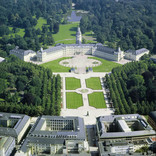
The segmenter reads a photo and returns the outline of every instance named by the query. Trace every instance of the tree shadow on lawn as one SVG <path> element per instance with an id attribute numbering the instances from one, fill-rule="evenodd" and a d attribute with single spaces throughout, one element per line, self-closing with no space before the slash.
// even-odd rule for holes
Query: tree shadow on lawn
<path id="1" fill-rule="evenodd" d="M 77 31 L 77 27 L 73 27 L 68 30 L 72 31 Z"/>

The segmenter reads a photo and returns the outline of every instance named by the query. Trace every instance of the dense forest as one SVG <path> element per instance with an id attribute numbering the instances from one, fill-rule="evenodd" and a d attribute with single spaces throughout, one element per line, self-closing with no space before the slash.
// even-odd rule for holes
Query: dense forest
<path id="1" fill-rule="evenodd" d="M 108 94 L 110 102 L 112 102 L 113 105 L 115 109 L 115 114 L 128 114 L 133 113 L 146 114 L 144 115 L 149 114 L 150 111 L 152 111 L 156 110 L 156 64 L 154 63 L 150 60 L 146 58 L 147 59 L 138 62 L 134 62 L 128 63 L 120 67 L 115 68 L 113 69 L 111 74 L 106 76 L 105 78 L 106 86 L 109 90 Z"/>
<path id="2" fill-rule="evenodd" d="M 7 57 L 5 62 L 0 63 L 0 111 L 7 112 L 19 113 L 23 113 L 32 116 L 37 116 L 42 114 L 49 115 L 58 115 L 60 114 L 61 106 L 61 77 L 58 75 L 52 75 L 52 74 L 51 70 L 42 67 L 31 63 L 27 63 L 21 60 L 14 56 Z"/>
<path id="3" fill-rule="evenodd" d="M 154 0 L 118 0 L 118 2 L 114 0 L 73 0 L 76 4 L 76 9 L 81 9 L 89 11 L 89 13 L 81 19 L 80 24 L 81 29 L 83 34 L 84 33 L 91 30 L 94 32 L 98 42 L 104 43 L 109 46 L 114 47 L 120 46 L 123 50 L 145 48 L 149 49 L 152 53 L 156 53 L 156 1 Z"/>
<path id="4" fill-rule="evenodd" d="M 1 0 L 0 3 L 0 56 L 4 57 L 8 54 L 10 49 L 14 48 L 15 45 L 20 47 L 22 49 L 31 49 L 36 51 L 40 49 L 41 45 L 41 44 L 46 47 L 46 45 L 53 45 L 54 43 L 53 37 L 52 35 L 53 33 L 57 33 L 59 30 L 59 24 L 65 21 L 62 21 L 63 17 L 71 7 L 71 0 L 18 0 Z M 40 18 L 38 17 L 42 17 L 47 20 L 47 24 L 43 25 L 41 30 L 40 28 L 36 29 L 35 27 L 37 24 L 37 20 Z M 21 30 L 19 29 L 24 29 L 24 38 L 19 35 L 15 35 L 13 34 Z"/>

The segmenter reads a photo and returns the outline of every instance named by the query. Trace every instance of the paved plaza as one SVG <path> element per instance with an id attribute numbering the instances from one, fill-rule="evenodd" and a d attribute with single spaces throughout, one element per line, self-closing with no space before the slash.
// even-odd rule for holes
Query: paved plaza
<path id="1" fill-rule="evenodd" d="M 71 59 L 67 59 L 60 61 L 60 65 L 67 67 L 75 68 L 76 69 L 76 73 L 81 74 L 85 74 L 86 72 L 86 68 L 89 67 L 93 67 L 101 65 L 101 62 L 97 60 L 89 58 L 88 60 L 87 56 L 88 57 L 88 55 L 83 55 L 79 54 L 81 55 L 74 55 Z M 93 57 L 91 56 L 89 56 L 89 57 Z"/>

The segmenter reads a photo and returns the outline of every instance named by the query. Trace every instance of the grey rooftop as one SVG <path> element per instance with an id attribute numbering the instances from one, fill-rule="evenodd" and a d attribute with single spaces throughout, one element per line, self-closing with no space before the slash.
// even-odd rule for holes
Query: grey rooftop
<path id="1" fill-rule="evenodd" d="M 24 126 L 28 121 L 30 117 L 26 115 L 21 114 L 17 114 L 7 113 L 0 112 L 0 122 L 1 122 L 9 120 L 17 120 L 16 125 L 15 123 L 14 127 L 11 128 L 7 127 L 1 127 L 0 130 L 0 135 L 10 136 L 17 137 L 22 130 Z"/>
<path id="2" fill-rule="evenodd" d="M 36 142 L 36 140 L 43 142 L 56 143 L 63 143 L 65 139 L 68 140 L 85 140 L 86 138 L 85 132 L 84 123 L 83 119 L 79 117 L 69 117 L 51 116 L 44 116 L 44 115 L 40 117 L 39 116 L 36 122 L 30 131 L 28 138 L 31 139 L 31 142 Z M 54 126 L 59 126 L 60 122 L 62 122 L 63 121 L 72 121 L 73 125 L 73 129 L 69 130 L 49 130 L 46 128 L 43 129 L 43 126 L 46 127 L 47 127 L 48 123 L 51 122 L 55 122 Z M 46 126 L 44 126 L 45 124 Z"/>
<path id="3" fill-rule="evenodd" d="M 144 120 L 139 114 L 128 114 L 126 115 L 114 115 L 106 116 L 102 116 L 98 118 L 97 117 L 97 122 L 98 134 L 101 139 L 104 138 L 104 139 L 111 138 L 117 138 L 132 137 L 152 135 L 155 135 L 155 132 L 149 124 L 145 121 Z M 142 126 L 144 130 L 133 131 L 129 132 L 107 132 L 105 125 L 105 124 L 109 123 L 107 124 L 113 123 L 113 121 L 117 121 L 117 120 L 134 121 L 138 121 Z"/>
<path id="4" fill-rule="evenodd" d="M 32 50 L 26 50 L 20 49 L 17 47 L 14 49 L 10 50 L 10 53 L 17 53 L 24 56 L 28 55 L 30 53 L 37 53 Z"/>
<path id="5" fill-rule="evenodd" d="M 125 52 L 128 53 L 132 53 L 134 55 L 138 55 L 143 53 L 147 51 L 149 51 L 149 50 L 145 48 L 143 48 L 136 50 L 132 50 L 130 49 Z"/>

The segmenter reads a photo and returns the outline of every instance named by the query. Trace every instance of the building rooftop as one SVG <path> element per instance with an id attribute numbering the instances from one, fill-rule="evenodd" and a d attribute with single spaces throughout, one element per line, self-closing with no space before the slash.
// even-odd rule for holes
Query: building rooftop
<path id="1" fill-rule="evenodd" d="M 58 51 L 58 50 L 62 50 L 62 46 L 61 45 L 53 47 L 43 50 L 44 53 L 45 51 L 48 55 L 48 53 L 52 53 L 53 52 L 54 53 Z"/>
<path id="2" fill-rule="evenodd" d="M 18 114 L 6 113 L 0 112 L 0 124 L 1 126 L 0 131 L 0 135 L 10 136 L 15 137 L 19 136 L 18 135 L 22 130 L 25 124 L 26 124 L 30 117 L 26 115 Z"/>
<path id="3" fill-rule="evenodd" d="M 136 50 L 132 50 L 130 49 L 125 52 L 130 53 L 132 53 L 134 55 L 138 55 L 143 53 L 149 51 L 149 50 L 145 48 L 143 48 Z"/>
<path id="4" fill-rule="evenodd" d="M 13 137 L 0 136 L 0 152 L 4 147 L 4 149 L 8 149 L 8 148 L 14 139 Z"/>
<path id="5" fill-rule="evenodd" d="M 134 137 L 148 135 L 154 135 L 155 133 L 155 132 L 152 128 L 139 114 L 130 114 L 126 115 L 118 115 L 102 116 L 98 118 L 97 119 L 97 126 L 99 138 L 103 139 L 112 138 L 119 138 L 130 137 Z M 123 120 L 126 122 L 121 122 L 119 121 Z"/>
<path id="6" fill-rule="evenodd" d="M 78 141 L 82 140 L 85 141 L 86 137 L 84 123 L 83 119 L 79 117 L 70 117 L 52 116 L 46 116 L 44 115 L 39 117 L 38 118 L 36 122 L 31 129 L 21 149 L 24 153 L 25 151 L 26 153 L 28 141 L 30 143 L 53 144 L 54 145 L 59 144 L 63 144 L 68 140 Z"/>
<path id="7" fill-rule="evenodd" d="M 27 50 L 19 49 L 19 47 L 17 45 L 16 48 L 11 50 L 10 49 L 10 53 L 17 53 L 23 56 L 25 56 L 29 54 L 30 53 L 36 53 L 32 50 Z"/>
<path id="8" fill-rule="evenodd" d="M 65 138 L 67 140 L 85 140 L 86 136 L 85 133 L 84 122 L 82 118 L 76 117 L 69 117 L 51 116 L 42 116 L 38 118 L 35 124 L 30 131 L 28 138 L 29 137 L 30 137 L 32 142 L 33 141 L 36 142 L 36 137 L 39 142 L 48 142 L 52 143 L 64 142 Z"/>
<path id="9" fill-rule="evenodd" d="M 114 53 L 116 50 L 112 48 L 106 47 L 108 46 L 97 45 L 97 50 L 103 52 L 111 54 L 115 54 Z"/>

